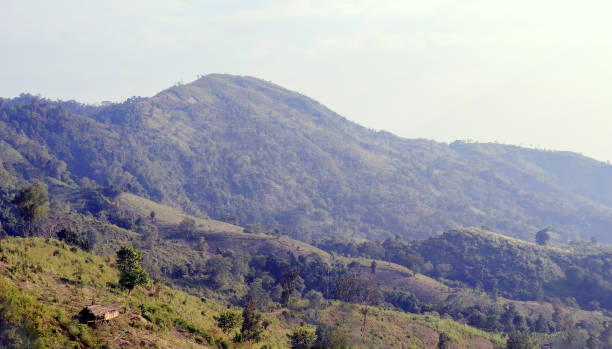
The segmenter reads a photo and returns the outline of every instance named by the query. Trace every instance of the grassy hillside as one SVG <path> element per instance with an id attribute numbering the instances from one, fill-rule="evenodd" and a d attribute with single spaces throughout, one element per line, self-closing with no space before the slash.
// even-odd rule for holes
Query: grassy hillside
<path id="1" fill-rule="evenodd" d="M 383 307 L 421 314 L 436 313 L 494 332 L 512 330 L 501 323 L 519 315 L 523 320 L 509 320 L 521 324 L 518 328 L 530 327 L 533 332 L 541 332 L 539 340 L 545 342 L 553 342 L 564 336 L 560 334 L 579 323 L 594 333 L 602 333 L 601 326 L 610 320 L 609 312 L 604 310 L 605 314 L 587 305 L 583 311 L 572 299 L 549 288 L 565 278 L 565 270 L 583 256 L 585 252 L 579 254 L 568 248 L 546 247 L 479 229 L 468 229 L 451 231 L 442 235 L 421 241 L 404 242 L 400 240 L 383 242 L 378 248 L 392 253 L 376 257 L 395 260 L 404 253 L 420 253 L 425 257 L 419 265 L 402 266 L 387 260 L 365 258 L 367 249 L 353 248 L 363 257 L 347 257 L 342 254 L 330 253 L 285 236 L 227 231 L 212 232 L 202 228 L 198 234 L 206 239 L 209 253 L 214 256 L 215 251 L 232 250 L 255 256 L 262 251 L 278 256 L 291 255 L 304 257 L 308 260 L 318 259 L 324 261 L 329 267 L 339 264 L 348 266 L 349 272 L 364 280 L 372 281 L 384 295 Z M 492 290 L 487 283 L 479 282 L 474 278 L 481 269 L 486 271 L 483 277 L 490 282 L 495 282 L 496 289 Z M 155 221 L 161 226 L 170 225 L 178 219 L 169 217 Z M 302 276 L 308 280 L 309 265 L 298 263 Z M 539 294 L 530 295 L 533 285 L 543 287 Z M 145 198 L 130 201 L 150 207 Z M 376 244 L 371 242 L 361 242 L 376 252 Z M 584 330 L 577 337 L 584 341 L 589 337 Z M 584 291 L 594 296 L 599 293 L 589 288 Z M 595 261 L 600 251 L 588 255 Z M 376 262 L 376 273 L 372 272 L 371 263 Z M 176 212 L 182 218 L 195 218 Z M 420 269 L 432 277 L 415 272 Z M 536 326 L 536 321 L 541 321 L 545 325 Z M 478 316 L 484 316 L 486 320 L 478 320 Z M 405 257 L 396 260 L 413 260 Z M 157 205 L 159 209 L 164 210 L 163 205 Z M 561 297 L 565 301 L 559 301 L 556 297 Z M 357 333 L 353 330 L 346 333 Z M 556 334 L 545 334 L 551 331 Z"/>
<path id="2" fill-rule="evenodd" d="M 590 263 L 591 270 L 606 269 L 600 259 L 605 249 L 573 246 L 566 249 L 544 247 L 481 230 L 458 230 L 425 240 L 408 242 L 392 238 L 379 243 L 364 241 L 354 247 L 352 242 L 335 242 L 333 246 L 347 246 L 339 252 L 352 251 L 349 256 L 327 252 L 274 231 L 263 233 L 208 219 L 202 220 L 131 194 L 118 194 L 113 202 L 102 195 L 110 189 L 80 190 L 61 186 L 54 189 L 55 200 L 47 217 L 37 224 L 40 233 L 68 227 L 89 238 L 96 253 L 107 256 L 105 270 L 113 270 L 114 253 L 123 245 L 132 244 L 143 250 L 143 263 L 158 283 L 165 278 L 168 284 L 213 302 L 239 306 L 250 300 L 256 302 L 261 311 L 275 316 L 282 315 L 274 332 L 281 335 L 267 340 L 286 345 L 286 335 L 303 322 L 322 331 L 325 338 L 338 337 L 354 346 L 379 345 L 397 340 L 420 346 L 431 341 L 440 330 L 439 315 L 489 331 L 489 338 L 494 341 L 495 333 L 509 333 L 516 329 L 534 331 L 541 342 L 553 342 L 578 325 L 581 329 L 576 336 L 583 342 L 591 336 L 607 338 L 604 325 L 610 319 L 600 312 L 577 309 L 576 299 L 587 310 L 594 309 L 581 298 L 573 299 L 557 293 L 563 300 L 546 299 L 520 302 L 493 296 L 485 284 L 476 283 L 483 257 L 487 259 L 487 279 L 498 280 L 498 293 L 515 297 L 516 276 L 521 275 L 519 291 L 530 291 L 529 284 L 546 286 L 545 291 L 574 292 L 561 281 L 567 280 L 568 263 L 584 259 Z M 102 276 L 98 260 L 72 257 L 83 252 L 54 240 L 11 239 L 3 241 L 4 245 L 29 247 L 9 247 L 17 267 L 7 267 L 11 272 L 25 270 L 27 278 L 42 271 L 39 262 L 66 252 L 71 259 L 53 271 L 67 276 L 54 277 L 61 282 L 44 282 L 60 289 L 79 276 L 86 287 L 105 288 L 100 291 L 88 290 L 86 294 L 112 292 L 115 301 L 126 295 L 104 281 L 117 275 Z M 421 335 L 398 336 L 395 325 L 372 321 L 371 325 L 388 328 L 383 337 L 377 336 L 383 330 L 375 329 L 369 334 L 360 320 L 364 306 L 373 314 L 382 309 L 409 312 L 392 321 L 397 323 L 421 321 L 416 325 L 405 325 Z M 357 304 L 341 306 L 316 297 L 345 299 L 339 292 L 339 282 L 348 278 L 359 289 L 363 285 L 372 284 L 377 308 L 368 307 L 353 297 L 345 298 Z M 288 271 L 298 269 L 296 287 L 288 307 L 281 306 L 280 292 Z M 474 338 L 459 327 L 454 328 L 452 338 L 463 345 Z M 323 319 L 353 319 L 347 323 L 334 323 L 330 331 Z M 416 253 L 424 255 L 420 263 L 402 266 L 392 262 L 414 262 Z M 582 282 L 582 289 L 594 299 L 598 295 Z M 81 262 L 98 266 L 84 273 Z M 368 250 L 383 254 L 374 258 L 366 258 Z M 34 250 L 37 258 L 25 259 L 21 258 Z M 23 324 L 24 319 L 10 318 L 10 323 Z M 23 331 L 18 327 L 9 335 L 13 338 Z M 194 226 L 186 231 L 184 222 L 191 220 Z M 32 296 L 48 293 L 32 288 Z M 433 319 L 429 326 L 422 323 L 425 316 Z M 420 268 L 432 277 L 416 273 Z M 168 320 L 187 327 L 181 320 Z M 113 333 L 102 333 L 100 338 L 107 338 Z M 508 272 L 515 269 L 521 273 Z"/>
<path id="3" fill-rule="evenodd" d="M 350 122 L 313 100 L 260 79 L 223 75 L 209 75 L 189 84 L 172 87 L 151 98 L 133 98 L 123 103 L 100 107 L 84 106 L 74 102 L 53 102 L 29 96 L 0 101 L 0 151 L 3 173 L 16 174 L 23 180 L 41 179 L 83 184 L 95 182 L 103 186 L 110 181 L 131 192 L 177 208 L 203 218 L 237 217 L 241 225 L 260 223 L 276 226 L 303 240 L 313 237 L 334 236 L 378 239 L 397 234 L 407 237 L 424 237 L 460 226 L 486 226 L 493 230 L 528 240 L 541 228 L 551 227 L 557 241 L 595 237 L 602 241 L 611 241 L 608 228 L 612 222 L 611 192 L 596 189 L 610 187 L 610 166 L 573 154 L 525 150 L 517 147 L 455 143 L 450 146 L 430 141 L 401 139 L 385 132 L 375 132 Z"/>
<path id="4" fill-rule="evenodd" d="M 207 347 L 215 341 L 229 340 L 214 324 L 212 317 L 224 308 L 157 284 L 148 289 L 138 289 L 129 296 L 117 289 L 118 273 L 111 258 L 103 258 L 74 249 L 56 240 L 10 238 L 1 241 L 0 284 L 0 320 L 3 324 L 2 341 L 10 346 L 21 342 L 24 348 L 29 346 L 58 348 L 75 347 L 139 347 Z M 119 301 L 126 309 L 119 319 L 95 328 L 80 324 L 75 317 L 87 305 Z"/>
<path id="5" fill-rule="evenodd" d="M 227 310 L 222 306 L 155 283 L 146 288 L 138 288 L 129 294 L 117 288 L 118 274 L 110 257 L 104 258 L 72 248 L 57 240 L 37 238 L 9 238 L 1 241 L 0 266 L 0 342 L 11 347 L 44 347 L 55 348 L 78 347 L 147 347 L 170 348 L 234 346 L 229 335 L 219 330 L 213 317 Z M 503 339 L 448 320 L 442 320 L 434 315 L 410 315 L 371 307 L 363 335 L 354 335 L 362 329 L 362 316 L 357 306 L 338 302 L 322 304 L 314 316 L 298 306 L 288 311 L 262 314 L 268 324 L 262 339 L 256 347 L 284 348 L 290 346 L 286 334 L 306 319 L 316 319 L 316 323 L 335 327 L 339 334 L 346 334 L 345 341 L 355 348 L 383 347 L 391 348 L 403 343 L 408 348 L 436 347 L 440 331 L 448 334 L 457 348 L 486 348 L 503 343 Z M 80 324 L 75 316 L 87 305 L 119 301 L 125 309 L 118 319 L 95 327 Z"/>
<path id="6" fill-rule="evenodd" d="M 129 193 L 121 193 L 117 198 L 118 203 L 129 210 L 133 210 L 138 214 L 145 217 L 154 211 L 156 220 L 168 225 L 178 225 L 183 219 L 188 218 L 195 220 L 199 229 L 211 232 L 219 232 L 242 233 L 244 229 L 238 226 L 220 221 L 209 219 L 203 219 L 190 215 L 188 215 L 177 209 L 151 201 L 139 196 Z"/>

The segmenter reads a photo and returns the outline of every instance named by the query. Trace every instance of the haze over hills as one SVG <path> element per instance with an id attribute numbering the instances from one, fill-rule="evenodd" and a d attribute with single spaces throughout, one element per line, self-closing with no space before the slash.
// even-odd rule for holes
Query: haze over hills
<path id="1" fill-rule="evenodd" d="M 375 132 L 351 122 L 311 99 L 260 79 L 227 75 L 208 75 L 189 84 L 171 87 L 150 98 L 132 98 L 123 103 L 96 107 L 70 102 L 55 102 L 27 96 L 0 102 L 0 140 L 3 170 L 29 180 L 34 179 L 27 167 L 38 169 L 40 177 L 54 177 L 65 181 L 105 183 L 109 180 L 127 190 L 200 216 L 213 218 L 236 217 L 242 225 L 257 222 L 277 225 L 300 239 L 328 236 L 379 239 L 398 234 L 409 238 L 422 238 L 449 229 L 464 226 L 485 226 L 489 229 L 531 241 L 536 231 L 550 226 L 557 241 L 594 237 L 601 241 L 612 242 L 609 230 L 612 222 L 612 167 L 576 154 L 535 150 L 496 144 L 476 144 L 457 142 L 450 145 L 419 139 L 403 139 L 386 132 Z"/>

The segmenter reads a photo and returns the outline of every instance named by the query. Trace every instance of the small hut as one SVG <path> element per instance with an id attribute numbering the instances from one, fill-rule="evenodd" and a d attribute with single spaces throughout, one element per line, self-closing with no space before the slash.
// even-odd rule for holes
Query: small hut
<path id="1" fill-rule="evenodd" d="M 99 323 L 112 320 L 118 317 L 120 313 L 123 309 L 122 305 L 118 303 L 112 303 L 107 305 L 94 305 L 88 306 L 83 309 L 79 315 L 82 323 Z"/>

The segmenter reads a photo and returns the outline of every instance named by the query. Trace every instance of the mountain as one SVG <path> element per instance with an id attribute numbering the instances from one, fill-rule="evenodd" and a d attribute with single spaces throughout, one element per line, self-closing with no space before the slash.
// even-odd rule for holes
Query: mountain
<path id="1" fill-rule="evenodd" d="M 263 223 L 302 239 L 329 236 L 376 239 L 397 235 L 413 238 L 422 238 L 450 229 L 465 226 L 479 226 L 531 241 L 535 232 L 548 227 L 557 242 L 593 237 L 603 242 L 611 242 L 612 208 L 612 167 L 573 153 L 539 151 L 504 145 L 456 142 L 450 145 L 419 139 L 404 139 L 388 133 L 369 130 L 345 119 L 312 99 L 260 79 L 226 75 L 208 75 L 188 84 L 171 87 L 150 98 L 132 98 L 123 103 L 90 107 L 74 102 L 51 101 L 27 95 L 0 101 L 0 172 L 14 175 L 24 183 L 38 178 L 82 185 L 92 183 L 117 185 L 123 189 L 196 215 L 246 224 Z"/>

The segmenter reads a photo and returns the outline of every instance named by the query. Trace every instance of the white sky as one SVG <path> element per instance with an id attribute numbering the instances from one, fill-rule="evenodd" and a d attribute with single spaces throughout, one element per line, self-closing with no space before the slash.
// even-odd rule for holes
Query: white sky
<path id="1" fill-rule="evenodd" d="M 447 142 L 461 138 L 579 152 L 601 160 L 612 160 L 612 35 L 612 1 L 523 0 L 503 1 L 492 0 L 316 1 L 158 1 L 0 0 L 0 96 L 13 97 L 22 92 L 39 93 L 47 98 L 75 99 L 83 102 L 120 101 L 134 95 L 150 96 L 180 81 L 189 82 L 201 74 L 227 73 L 260 77 L 312 97 L 342 115 L 365 126 L 412 138 L 422 137 Z"/>

